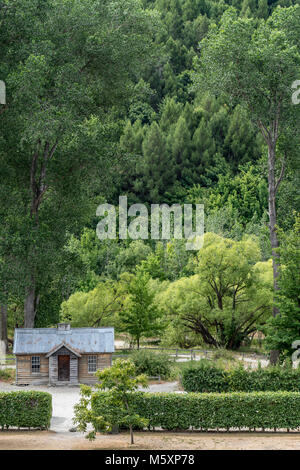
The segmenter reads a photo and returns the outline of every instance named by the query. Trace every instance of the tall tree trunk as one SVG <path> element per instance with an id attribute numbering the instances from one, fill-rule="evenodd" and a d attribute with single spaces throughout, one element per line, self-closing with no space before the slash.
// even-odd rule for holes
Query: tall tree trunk
<path id="1" fill-rule="evenodd" d="M 0 315 L 0 337 L 1 347 L 4 343 L 3 347 L 4 351 L 0 351 L 2 354 L 2 352 L 7 353 L 8 351 L 8 345 L 7 326 L 7 305 L 5 305 L 1 304 Z"/>
<path id="2" fill-rule="evenodd" d="M 30 285 L 27 289 L 27 294 L 25 299 L 24 310 L 24 327 L 27 328 L 34 328 L 34 325 L 37 308 L 39 301 L 39 297 L 36 293 L 36 286 L 35 281 L 33 276 L 32 275 Z"/>
<path id="3" fill-rule="evenodd" d="M 269 195 L 268 199 L 269 215 L 269 226 L 270 240 L 272 253 L 273 281 L 274 295 L 275 297 L 278 290 L 278 282 L 279 256 L 277 252 L 277 249 L 279 245 L 278 240 L 276 229 L 277 218 L 276 211 L 276 192 L 278 187 L 279 181 L 276 185 L 275 174 L 275 164 L 276 144 L 273 140 L 269 140 L 268 145 L 268 191 Z M 279 358 L 279 351 L 273 349 L 270 354 L 270 364 L 276 364 Z M 279 310 L 274 302 L 273 307 L 273 316 L 275 317 L 279 314 Z"/>
<path id="4" fill-rule="evenodd" d="M 52 158 L 58 144 L 57 139 L 52 147 L 48 141 L 46 141 L 43 148 L 40 138 L 36 144 L 36 148 L 32 156 L 30 172 L 30 179 L 31 201 L 30 214 L 33 224 L 33 230 L 37 233 L 39 229 L 39 209 L 47 189 L 46 178 L 47 165 Z M 24 324 L 25 328 L 34 328 L 34 322 L 38 304 L 39 302 L 39 296 L 37 295 L 35 265 L 34 267 L 34 260 L 30 272 L 31 274 L 29 286 L 27 288 L 24 305 Z M 37 251 L 34 245 L 32 248 L 31 257 L 33 260 L 37 255 Z"/>

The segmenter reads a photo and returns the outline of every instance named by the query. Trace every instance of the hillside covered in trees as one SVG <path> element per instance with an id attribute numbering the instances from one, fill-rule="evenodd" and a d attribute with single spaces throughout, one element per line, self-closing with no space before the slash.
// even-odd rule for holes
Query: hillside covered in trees
<path id="1" fill-rule="evenodd" d="M 156 338 L 164 345 L 186 347 L 198 345 L 237 349 L 258 330 L 267 335 L 266 348 L 286 354 L 291 352 L 291 340 L 300 339 L 299 247 L 300 177 L 300 106 L 292 103 L 292 83 L 300 78 L 300 0 L 0 0 L 0 79 L 6 83 L 6 105 L 0 105 L 0 164 L 1 172 L 0 205 L 0 297 L 2 318 L 7 317 L 9 338 L 15 326 L 36 327 L 54 326 L 60 320 L 69 321 L 75 326 L 114 326 L 117 332 L 126 333 L 138 344 L 145 338 Z M 204 204 L 205 218 L 204 247 L 198 251 L 187 251 L 183 240 L 99 240 L 96 233 L 98 205 L 104 202 L 117 206 L 121 195 L 126 195 L 129 204 Z"/>

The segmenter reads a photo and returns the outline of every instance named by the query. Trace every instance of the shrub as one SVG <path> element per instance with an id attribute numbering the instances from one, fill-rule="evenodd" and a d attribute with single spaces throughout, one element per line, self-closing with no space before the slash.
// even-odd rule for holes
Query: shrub
<path id="1" fill-rule="evenodd" d="M 36 428 L 49 429 L 52 413 L 52 395 L 46 392 L 32 391 L 18 391 L 16 392 L 10 392 L 0 393 L 0 425 L 2 428 L 17 427 Z"/>
<path id="2" fill-rule="evenodd" d="M 226 393 L 181 394 L 171 393 L 144 393 L 138 392 L 132 398 L 136 412 L 141 416 L 149 421 L 148 428 L 162 428 L 170 430 L 185 430 L 191 428 L 205 430 L 239 428 L 250 429 L 297 429 L 300 425 L 300 394 L 291 392 L 260 392 L 244 393 L 240 392 Z M 92 410 L 99 416 L 105 416 L 105 405 L 107 392 L 96 392 L 92 398 Z"/>
<path id="3" fill-rule="evenodd" d="M 283 391 L 296 392 L 300 391 L 300 369 L 284 368 L 279 366 L 264 368 L 260 367 L 256 370 L 245 369 L 241 366 L 237 368 L 229 370 L 224 370 L 207 361 L 205 364 L 200 363 L 197 367 L 188 367 L 183 370 L 181 377 L 181 382 L 185 391 L 192 392 L 230 392 L 239 391 L 243 392 L 262 391 Z"/>
<path id="4" fill-rule="evenodd" d="M 191 392 L 224 392 L 228 391 L 228 385 L 225 378 L 225 371 L 207 360 L 201 360 L 196 366 L 196 363 L 183 369 L 181 378 L 181 382 L 184 390 Z"/>
<path id="5" fill-rule="evenodd" d="M 130 356 L 130 360 L 134 362 L 136 369 L 136 374 L 145 374 L 151 377 L 161 376 L 163 378 L 167 378 L 170 376 L 171 372 L 172 363 L 167 353 L 157 352 L 149 350 L 139 350 L 133 352 Z"/>

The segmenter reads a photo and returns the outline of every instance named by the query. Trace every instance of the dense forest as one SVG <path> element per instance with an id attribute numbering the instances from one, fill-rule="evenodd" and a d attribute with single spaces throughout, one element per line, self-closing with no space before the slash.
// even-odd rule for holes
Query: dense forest
<path id="1" fill-rule="evenodd" d="M 299 163 L 300 141 L 300 105 L 292 105 L 292 83 L 300 78 L 300 0 L 0 0 L 0 79 L 6 83 L 6 105 L 0 105 L 0 245 L 1 313 L 3 325 L 7 321 L 10 340 L 15 327 L 47 327 L 66 320 L 75 326 L 114 326 L 117 332 L 127 334 L 138 346 L 144 338 L 156 338 L 163 345 L 184 347 L 203 346 L 237 349 L 259 330 L 266 336 L 265 347 L 274 352 L 290 353 L 292 341 L 300 338 L 299 246 L 300 180 Z M 205 218 L 204 247 L 198 251 L 187 251 L 183 240 L 99 240 L 96 233 L 98 205 L 104 202 L 117 206 L 121 195 L 127 196 L 129 204 L 204 204 Z"/>

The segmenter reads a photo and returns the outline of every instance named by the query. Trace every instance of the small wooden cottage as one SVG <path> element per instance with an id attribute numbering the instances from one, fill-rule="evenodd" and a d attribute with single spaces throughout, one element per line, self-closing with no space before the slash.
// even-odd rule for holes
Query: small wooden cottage
<path id="1" fill-rule="evenodd" d="M 114 328 L 71 328 L 69 324 L 61 323 L 55 328 L 15 329 L 14 346 L 13 351 L 16 357 L 16 385 L 23 385 L 28 384 L 71 385 L 80 383 L 89 384 L 96 382 L 95 371 L 111 366 L 112 356 L 114 349 Z"/>

